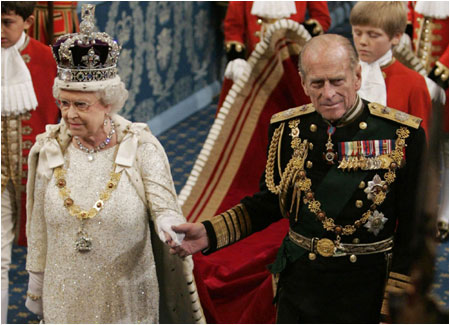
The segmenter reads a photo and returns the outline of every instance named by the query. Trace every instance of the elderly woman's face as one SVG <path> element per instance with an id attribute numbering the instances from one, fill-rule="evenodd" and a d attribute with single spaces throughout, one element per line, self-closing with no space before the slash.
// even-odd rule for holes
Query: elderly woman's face
<path id="1" fill-rule="evenodd" d="M 97 97 L 95 92 L 84 92 L 60 90 L 60 94 L 58 99 L 63 118 L 72 135 L 81 137 L 82 138 L 93 136 L 102 131 L 103 123 L 108 113 L 110 113 L 110 106 L 104 106 Z"/>

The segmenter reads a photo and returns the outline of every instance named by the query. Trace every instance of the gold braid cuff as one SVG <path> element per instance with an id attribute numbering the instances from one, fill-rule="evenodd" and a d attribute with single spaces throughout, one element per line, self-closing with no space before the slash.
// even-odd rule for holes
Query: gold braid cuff
<path id="1" fill-rule="evenodd" d="M 397 295 L 401 295 L 405 293 L 408 294 L 412 294 L 415 290 L 410 277 L 406 275 L 394 272 L 390 272 L 389 275 L 385 290 L 384 295 L 381 312 L 381 315 L 385 316 L 389 316 L 389 294 Z"/>
<path id="2" fill-rule="evenodd" d="M 390 272 L 389 277 L 386 288 L 386 291 L 390 293 L 402 293 L 404 292 L 411 293 L 414 289 L 411 279 L 411 277 L 403 274 L 394 272 Z"/>
<path id="3" fill-rule="evenodd" d="M 251 233 L 251 221 L 248 212 L 243 204 L 239 204 L 234 207 L 214 217 L 210 221 L 215 231 L 217 242 L 217 249 L 219 249 L 229 245 L 247 236 Z"/>

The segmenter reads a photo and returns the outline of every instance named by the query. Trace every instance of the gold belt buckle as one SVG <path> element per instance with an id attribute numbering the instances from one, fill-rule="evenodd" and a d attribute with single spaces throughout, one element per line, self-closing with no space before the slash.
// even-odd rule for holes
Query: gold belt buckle
<path id="1" fill-rule="evenodd" d="M 335 246 L 332 240 L 325 238 L 321 238 L 317 243 L 316 249 L 319 254 L 324 257 L 329 257 L 333 256 L 335 250 Z"/>

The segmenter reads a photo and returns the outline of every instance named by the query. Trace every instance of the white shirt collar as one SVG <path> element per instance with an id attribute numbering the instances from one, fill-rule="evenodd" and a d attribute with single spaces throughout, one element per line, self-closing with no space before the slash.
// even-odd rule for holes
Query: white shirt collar
<path id="1" fill-rule="evenodd" d="M 360 97 L 370 102 L 376 102 L 386 106 L 387 102 L 387 94 L 385 81 L 381 70 L 381 66 L 385 65 L 392 61 L 392 51 L 388 50 L 384 55 L 377 60 L 369 64 L 360 60 L 362 71 L 362 78 L 361 87 L 358 93 Z"/>

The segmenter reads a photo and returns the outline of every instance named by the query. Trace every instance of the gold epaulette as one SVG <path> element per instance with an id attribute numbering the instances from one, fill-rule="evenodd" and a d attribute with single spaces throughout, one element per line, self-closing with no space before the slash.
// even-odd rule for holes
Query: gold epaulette
<path id="1" fill-rule="evenodd" d="M 378 103 L 373 102 L 368 104 L 369 109 L 371 114 L 377 116 L 391 120 L 399 123 L 413 128 L 418 129 L 422 120 L 422 119 L 406 113 L 395 109 L 384 106 Z"/>
<path id="2" fill-rule="evenodd" d="M 271 124 L 274 123 L 289 119 L 295 117 L 311 113 L 315 111 L 315 109 L 312 103 L 309 104 L 300 106 L 288 109 L 284 111 L 274 114 L 271 118 Z"/>

